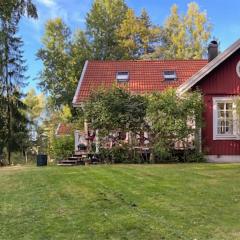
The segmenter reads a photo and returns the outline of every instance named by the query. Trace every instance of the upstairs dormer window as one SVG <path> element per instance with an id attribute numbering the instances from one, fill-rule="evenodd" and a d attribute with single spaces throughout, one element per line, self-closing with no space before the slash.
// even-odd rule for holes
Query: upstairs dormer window
<path id="1" fill-rule="evenodd" d="M 167 70 L 163 72 L 164 80 L 169 81 L 173 81 L 177 79 L 176 71 L 172 70 Z"/>
<path id="2" fill-rule="evenodd" d="M 119 82 L 127 82 L 129 79 L 129 72 L 125 71 L 120 71 L 118 72 L 117 72 L 116 76 L 116 80 Z"/>

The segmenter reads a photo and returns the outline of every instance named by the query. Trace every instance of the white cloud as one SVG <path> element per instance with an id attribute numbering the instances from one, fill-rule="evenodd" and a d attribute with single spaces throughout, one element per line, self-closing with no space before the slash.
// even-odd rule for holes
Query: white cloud
<path id="1" fill-rule="evenodd" d="M 37 1 L 45 6 L 50 8 L 55 6 L 56 4 L 57 3 L 53 0 L 39 0 Z"/>

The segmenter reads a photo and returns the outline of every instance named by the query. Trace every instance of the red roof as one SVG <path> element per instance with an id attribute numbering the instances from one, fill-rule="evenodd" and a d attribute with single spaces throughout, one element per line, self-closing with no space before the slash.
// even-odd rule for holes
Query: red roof
<path id="1" fill-rule="evenodd" d="M 116 83 L 121 85 L 122 83 L 117 83 L 116 78 L 116 73 L 119 71 L 129 72 L 129 79 L 127 83 L 124 83 L 129 91 L 136 93 L 148 93 L 156 91 L 162 91 L 167 88 L 172 87 L 176 88 L 185 82 L 208 63 L 207 60 L 139 60 L 134 61 L 87 61 L 81 78 L 73 100 L 73 104 L 76 105 L 86 100 L 90 94 L 92 90 L 95 90 L 100 87 L 110 87 Z M 174 70 L 176 71 L 177 79 L 173 81 L 168 81 L 164 80 L 163 71 Z"/>
<path id="2" fill-rule="evenodd" d="M 71 133 L 72 128 L 70 124 L 60 123 L 59 122 L 58 128 L 57 126 L 56 133 L 54 133 L 58 136 L 63 136 L 70 135 Z"/>

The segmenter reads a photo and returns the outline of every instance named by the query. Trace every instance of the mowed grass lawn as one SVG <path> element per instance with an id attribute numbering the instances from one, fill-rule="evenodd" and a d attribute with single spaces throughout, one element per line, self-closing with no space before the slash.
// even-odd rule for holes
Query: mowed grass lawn
<path id="1" fill-rule="evenodd" d="M 16 167 L 0 169 L 0 240 L 6 240 L 10 239 L 17 240 L 22 239 L 37 240 L 60 239 L 68 240 L 83 239 L 184 239 L 218 239 L 240 239 L 240 164 L 173 164 L 171 165 L 122 165 L 75 167 Z"/>

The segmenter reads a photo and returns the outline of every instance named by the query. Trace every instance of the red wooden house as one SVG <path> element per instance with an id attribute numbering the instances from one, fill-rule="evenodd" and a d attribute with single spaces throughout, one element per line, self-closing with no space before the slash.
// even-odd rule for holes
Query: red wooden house
<path id="1" fill-rule="evenodd" d="M 113 83 L 120 84 L 124 83 L 131 92 L 136 93 L 150 93 L 156 91 L 162 91 L 167 88 L 172 87 L 177 88 L 177 91 L 181 94 L 187 91 L 198 89 L 202 90 L 205 107 L 204 116 L 205 124 L 201 135 L 202 149 L 207 155 L 209 161 L 227 162 L 228 161 L 240 161 L 240 135 L 239 120 L 236 113 L 236 97 L 240 95 L 240 40 L 238 40 L 222 53 L 218 55 L 218 51 L 217 42 L 213 41 L 209 46 L 208 60 L 169 60 L 137 61 L 86 61 L 76 92 L 73 101 L 73 106 L 78 107 L 87 99 L 91 91 L 100 87 L 110 87 Z"/>

